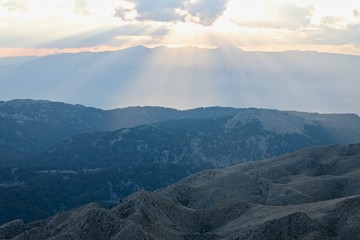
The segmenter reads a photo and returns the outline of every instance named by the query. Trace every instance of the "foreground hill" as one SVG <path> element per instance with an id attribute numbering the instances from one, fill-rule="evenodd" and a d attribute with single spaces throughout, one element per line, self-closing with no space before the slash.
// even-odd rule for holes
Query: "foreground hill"
<path id="1" fill-rule="evenodd" d="M 187 111 L 181 111 L 158 109 L 161 114 L 165 111 L 174 111 L 173 117 L 184 117 L 176 119 L 108 132 L 87 133 L 66 139 L 38 155 L 19 164 L 1 165 L 0 173 L 0 224 L 21 217 L 27 222 L 47 217 L 56 212 L 77 207 L 90 202 L 97 202 L 103 205 L 110 205 L 141 189 L 152 190 L 169 185 L 185 177 L 202 170 L 228 166 L 242 162 L 262 159 L 290 152 L 307 146 L 342 143 L 360 142 L 360 118 L 353 114 L 322 114 L 289 112 L 261 109 L 242 109 L 207 108 Z M 232 111 L 238 111 L 238 113 L 226 116 Z"/>
<path id="2" fill-rule="evenodd" d="M 186 178 L 168 187 L 152 192 L 140 191 L 123 200 L 112 209 L 105 209 L 96 204 L 91 204 L 66 212 L 60 213 L 45 220 L 26 224 L 19 220 L 8 223 L 0 227 L 0 238 L 7 239 L 150 239 L 301 239 L 360 239 L 360 144 L 338 145 L 308 148 L 297 152 L 266 160 L 246 163 L 222 169 L 204 171 Z"/>

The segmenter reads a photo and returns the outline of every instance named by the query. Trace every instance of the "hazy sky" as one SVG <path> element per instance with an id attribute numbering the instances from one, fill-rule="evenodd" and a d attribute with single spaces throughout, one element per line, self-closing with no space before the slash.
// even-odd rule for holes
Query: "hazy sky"
<path id="1" fill-rule="evenodd" d="M 298 1 L 276 0 L 134 0 L 0 0 L 0 56 L 29 55 L 41 55 L 58 52 L 98 51 L 124 48 L 136 45 L 145 45 L 151 47 L 161 45 L 173 47 L 187 45 L 205 47 L 215 47 L 225 44 L 231 44 L 249 50 L 263 50 L 272 51 L 293 49 L 302 50 L 312 50 L 360 55 L 360 2 L 356 0 L 331 1 L 327 0 L 306 0 Z"/>

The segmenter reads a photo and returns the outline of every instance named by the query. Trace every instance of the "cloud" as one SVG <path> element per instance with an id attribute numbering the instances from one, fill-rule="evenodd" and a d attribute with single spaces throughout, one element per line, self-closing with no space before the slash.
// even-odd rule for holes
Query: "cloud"
<path id="1" fill-rule="evenodd" d="M 314 11 L 313 7 L 309 6 L 305 7 L 299 7 L 292 3 L 287 3 L 280 5 L 274 5 L 270 6 L 269 12 L 269 16 L 261 16 L 261 19 L 245 20 L 240 21 L 236 21 L 239 26 L 254 28 L 265 28 L 282 29 L 295 30 L 303 28 L 307 26 L 311 23 L 311 17 Z"/>
<path id="2" fill-rule="evenodd" d="M 90 5 L 88 1 L 86 0 L 75 0 L 74 3 L 73 8 L 75 12 L 85 15 L 90 15 L 91 13 L 90 9 Z"/>
<path id="3" fill-rule="evenodd" d="M 306 33 L 307 37 L 307 42 L 309 43 L 324 44 L 336 45 L 351 44 L 359 48 L 360 48 L 360 24 L 353 24 L 348 26 L 348 27 L 344 29 L 340 29 L 331 27 L 325 27 L 321 29 L 319 29 L 315 31 L 309 31 Z"/>
<path id="4" fill-rule="evenodd" d="M 0 1 L 0 8 L 3 8 L 10 12 L 23 11 L 27 10 L 26 9 L 26 1 L 24 0 L 2 0 L 4 1 Z"/>
<path id="5" fill-rule="evenodd" d="M 186 1 L 185 5 L 185 9 L 187 9 L 189 15 L 197 18 L 198 22 L 199 23 L 203 25 L 210 25 L 217 20 L 217 18 L 221 16 L 222 14 L 226 9 L 226 5 L 228 1 L 224 0 L 199 0 L 195 2 Z"/>
<path id="6" fill-rule="evenodd" d="M 181 8 L 182 6 L 182 1 L 176 0 L 158 1 L 160 0 L 134 0 L 136 10 L 138 14 L 137 19 L 141 21 L 144 20 L 161 21 L 165 22 L 170 21 L 175 21 L 179 19 L 179 14 L 176 10 Z"/>
<path id="7" fill-rule="evenodd" d="M 139 21 L 144 21 L 175 22 L 181 21 L 184 22 L 194 22 L 203 25 L 210 25 L 220 17 L 226 9 L 226 5 L 229 0 L 168 0 L 164 1 L 154 0 L 126 0 L 134 4 L 134 8 L 128 8 L 120 7 L 116 9 L 115 17 L 116 16 L 126 20 L 130 12 L 136 11 L 137 15 L 133 18 Z"/>
<path id="8" fill-rule="evenodd" d="M 318 24 L 313 24 L 308 28 L 303 29 L 297 32 L 297 33 L 291 41 L 294 43 L 301 44 L 330 45 L 337 46 L 350 44 L 360 49 L 360 22 L 350 23 L 346 23 L 343 18 L 336 16 L 324 16 Z"/>
<path id="9" fill-rule="evenodd" d="M 360 11 L 358 9 L 354 9 L 353 12 L 353 16 L 356 18 L 360 18 Z"/>
<path id="10" fill-rule="evenodd" d="M 122 6 L 115 8 L 115 12 L 114 17 L 118 17 L 122 19 L 122 20 L 129 21 L 134 20 L 136 16 L 136 11 L 134 9 L 128 8 Z"/>
<path id="11" fill-rule="evenodd" d="M 340 17 L 330 16 L 324 16 L 321 20 L 321 24 L 327 26 L 333 26 L 337 25 L 338 22 L 342 20 L 341 19 Z"/>

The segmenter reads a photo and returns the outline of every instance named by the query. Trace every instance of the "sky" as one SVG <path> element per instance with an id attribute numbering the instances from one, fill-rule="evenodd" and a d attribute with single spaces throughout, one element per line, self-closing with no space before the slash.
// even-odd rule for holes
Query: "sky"
<path id="1" fill-rule="evenodd" d="M 272 51 L 297 50 L 305 50 L 360 55 L 360 2 L 356 0 L 331 1 L 325 0 L 304 0 L 300 1 L 276 0 L 125 0 L 0 0 L 0 56 L 7 56 L 44 55 L 57 53 L 70 52 L 117 50 L 139 45 L 150 47 L 163 46 L 173 47 L 190 46 L 213 48 L 228 44 L 247 50 Z"/>

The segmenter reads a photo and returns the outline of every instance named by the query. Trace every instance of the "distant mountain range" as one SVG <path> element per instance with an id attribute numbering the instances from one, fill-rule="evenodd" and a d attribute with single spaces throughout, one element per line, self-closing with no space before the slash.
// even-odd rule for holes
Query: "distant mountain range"
<path id="1" fill-rule="evenodd" d="M 235 47 L 225 46 L 217 49 L 181 48 L 174 49 L 163 47 L 151 49 L 140 46 L 113 52 L 59 54 L 36 58 L 19 64 L 20 60 L 10 65 L 0 65 L 0 95 L 3 100 L 18 98 L 45 99 L 64 102 L 76 103 L 108 109 L 117 107 L 139 105 L 170 106 L 178 108 L 193 108 L 197 106 L 248 106 L 283 109 L 305 109 L 309 111 L 338 112 L 357 112 L 359 108 L 354 102 L 360 102 L 358 83 L 360 57 L 326 53 L 291 51 L 277 53 L 265 52 L 247 52 Z"/>
<path id="2" fill-rule="evenodd" d="M 57 214 L 47 219 L 26 224 L 19 220 L 8 223 L 0 227 L 0 238 L 5 239 L 110 239 L 259 239 L 287 239 L 291 240 L 300 239 L 308 240 L 313 239 L 325 240 L 332 239 L 360 239 L 360 160 L 360 144 L 351 144 L 309 148 L 296 152 L 267 160 L 245 163 L 222 169 L 204 171 L 188 177 L 168 187 L 152 192 L 140 191 L 124 199 L 113 208 L 106 209 L 96 204 L 89 204 L 73 210 Z"/>
<path id="3" fill-rule="evenodd" d="M 314 145 L 360 143 L 360 117 L 354 114 L 325 114 L 294 112 L 252 108 L 244 109 L 213 107 L 182 111 L 157 107 L 136 107 L 103 111 L 104 110 L 55 102 L 27 100 L 15 100 L 0 103 L 1 148 L 0 185 L 0 223 L 22 217 L 26 222 L 47 217 L 56 212 L 75 207 L 94 201 L 106 205 L 111 205 L 132 193 L 141 189 L 152 190 L 169 185 L 182 178 L 203 170 L 228 166 L 239 163 L 271 157 Z M 15 155 L 23 157 L 15 160 Z"/>

